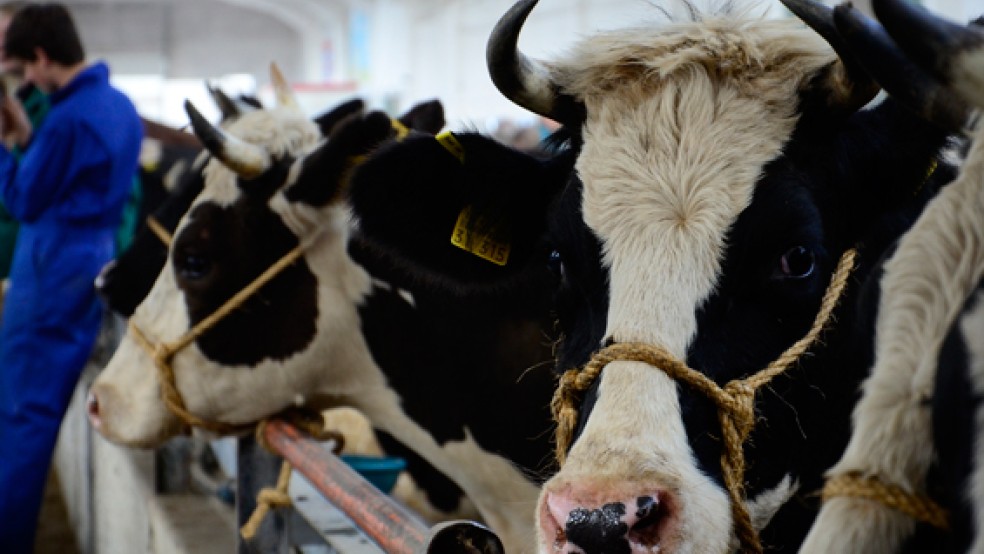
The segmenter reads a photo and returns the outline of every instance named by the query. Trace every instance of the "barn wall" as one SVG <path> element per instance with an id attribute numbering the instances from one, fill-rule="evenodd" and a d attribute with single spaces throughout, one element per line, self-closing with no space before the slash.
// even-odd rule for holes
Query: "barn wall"
<path id="1" fill-rule="evenodd" d="M 373 60 L 374 72 L 366 87 L 370 94 L 403 108 L 414 102 L 439 96 L 447 108 L 450 125 L 456 128 L 467 127 L 488 128 L 498 116 L 530 120 L 533 116 L 504 99 L 493 86 L 486 70 L 484 48 L 495 21 L 512 5 L 512 0 L 488 0 L 468 2 L 449 0 L 373 0 L 371 9 L 374 25 Z M 653 13 L 653 7 L 643 0 L 542 0 L 525 27 L 520 43 L 525 52 L 534 57 L 548 58 L 561 52 L 578 38 L 594 31 L 633 24 Z"/>
<path id="2" fill-rule="evenodd" d="M 513 4 L 512 0 L 365 0 L 373 15 L 375 37 L 373 43 L 373 75 L 365 84 L 367 92 L 384 104 L 404 107 L 422 99 L 439 96 L 445 104 L 452 128 L 472 126 L 486 130 L 498 116 L 531 121 L 531 115 L 507 102 L 494 88 L 485 69 L 485 44 L 494 23 Z M 542 0 L 531 15 L 520 39 L 520 46 L 528 55 L 548 59 L 562 52 L 576 40 L 600 30 L 617 28 L 639 24 L 658 15 L 654 6 L 673 3 L 648 0 Z M 976 12 L 984 13 L 979 0 L 922 0 L 924 4 L 940 13 L 959 20 L 969 19 Z M 763 10 L 773 17 L 780 17 L 787 13 L 777 0 L 762 0 Z M 854 4 L 870 9 L 870 0 L 858 0 Z"/>
<path id="3" fill-rule="evenodd" d="M 67 0 L 78 20 L 92 57 L 106 57 L 116 73 L 156 74 L 166 78 L 213 78 L 230 73 L 250 73 L 260 86 L 267 82 L 267 63 L 276 59 L 290 80 L 310 83 L 358 81 L 359 90 L 374 105 L 395 113 L 420 100 L 438 97 L 445 103 L 452 127 L 489 128 L 498 117 L 532 121 L 532 115 L 506 101 L 493 87 L 485 69 L 485 43 L 495 21 L 513 2 L 508 0 Z M 637 24 L 656 15 L 655 5 L 671 3 L 648 0 L 542 0 L 530 18 L 521 40 L 521 48 L 534 57 L 550 58 L 565 50 L 572 42 L 599 30 Z M 922 0 L 927 6 L 957 20 L 968 19 L 980 10 L 979 0 Z M 339 92 L 319 93 L 309 104 L 319 106 L 356 92 L 346 88 Z M 773 16 L 784 12 L 776 0 L 761 0 Z M 871 2 L 860 0 L 856 3 L 864 9 Z M 364 21 L 366 33 L 356 30 Z M 167 105 L 180 105 L 183 97 Z"/>
<path id="4" fill-rule="evenodd" d="M 235 73 L 249 73 L 264 81 L 270 61 L 276 60 L 288 75 L 302 75 L 301 38 L 285 24 L 262 13 L 216 1 L 200 0 L 194 2 L 182 1 L 160 2 L 71 2 L 70 5 L 91 58 L 107 58 L 115 73 L 160 74 L 168 78 L 198 78 Z"/>

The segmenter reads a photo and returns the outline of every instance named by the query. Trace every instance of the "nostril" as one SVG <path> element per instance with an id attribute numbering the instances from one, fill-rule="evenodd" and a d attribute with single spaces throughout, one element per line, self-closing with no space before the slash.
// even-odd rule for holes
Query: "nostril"
<path id="1" fill-rule="evenodd" d="M 633 530 L 640 530 L 650 526 L 658 522 L 661 514 L 660 511 L 661 506 L 657 499 L 650 496 L 646 496 L 637 498 L 637 508 L 636 515 L 637 521 L 632 527 Z"/>
<path id="2" fill-rule="evenodd" d="M 632 525 L 628 534 L 628 538 L 630 542 L 643 545 L 656 545 L 662 542 L 664 532 L 663 525 L 668 519 L 669 513 L 667 505 L 660 502 L 657 497 L 646 496 L 637 498 L 636 521 Z"/>
<path id="3" fill-rule="evenodd" d="M 86 407 L 88 416 L 93 426 L 98 428 L 101 422 L 100 419 L 100 411 L 98 397 L 93 391 L 90 391 L 87 397 Z"/>

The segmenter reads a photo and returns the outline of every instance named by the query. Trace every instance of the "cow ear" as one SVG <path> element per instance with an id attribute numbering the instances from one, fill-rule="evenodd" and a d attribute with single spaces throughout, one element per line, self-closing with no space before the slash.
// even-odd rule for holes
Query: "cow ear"
<path id="1" fill-rule="evenodd" d="M 476 290 L 505 285 L 507 281 L 522 279 L 532 265 L 545 267 L 547 252 L 543 241 L 548 204 L 566 182 L 572 166 L 565 155 L 543 160 L 530 154 L 507 147 L 479 134 L 469 133 L 453 135 L 443 133 L 437 137 L 412 136 L 402 142 L 388 144 L 375 153 L 353 175 L 349 195 L 361 241 L 385 257 L 402 265 L 422 281 L 442 283 L 456 290 Z"/>
<path id="2" fill-rule="evenodd" d="M 443 128 L 446 123 L 443 106 L 439 100 L 435 99 L 430 101 L 424 102 L 417 104 L 405 113 L 398 117 L 398 121 L 409 129 L 415 130 L 430 134 L 436 134 Z"/>
<path id="3" fill-rule="evenodd" d="M 301 202 L 320 207 L 339 200 L 346 188 L 352 169 L 361 162 L 370 151 L 387 138 L 391 129 L 391 121 L 387 115 L 377 111 L 364 116 L 358 114 L 350 116 L 335 126 L 333 131 L 326 141 L 299 162 L 301 166 L 296 179 L 285 191 L 285 197 L 291 202 Z"/>
<path id="4" fill-rule="evenodd" d="M 206 82 L 206 87 L 217 107 L 219 108 L 222 122 L 226 122 L 234 120 L 241 116 L 241 111 L 234 101 L 219 88 L 213 86 Z"/>
<path id="5" fill-rule="evenodd" d="M 360 98 L 355 98 L 345 102 L 318 116 L 314 120 L 324 137 L 330 136 L 334 130 L 342 121 L 351 116 L 356 115 L 361 115 L 365 108 L 365 102 Z"/>

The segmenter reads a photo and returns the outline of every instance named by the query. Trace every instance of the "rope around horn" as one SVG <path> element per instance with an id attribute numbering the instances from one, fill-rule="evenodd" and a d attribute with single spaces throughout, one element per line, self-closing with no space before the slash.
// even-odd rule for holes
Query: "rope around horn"
<path id="1" fill-rule="evenodd" d="M 551 409 L 557 425 L 556 438 L 556 457 L 561 466 L 565 461 L 577 420 L 577 405 L 583 392 L 587 390 L 605 367 L 615 361 L 633 361 L 642 362 L 660 370 L 676 381 L 685 383 L 703 394 L 716 404 L 722 429 L 723 449 L 721 460 L 724 483 L 729 495 L 736 534 L 742 546 L 742 552 L 762 553 L 762 546 L 744 503 L 744 483 L 745 461 L 743 445 L 753 428 L 755 421 L 754 403 L 756 391 L 792 366 L 815 342 L 830 320 L 833 311 L 846 288 L 849 277 L 855 266 L 856 250 L 852 248 L 843 254 L 825 292 L 820 308 L 809 332 L 784 352 L 764 369 L 744 379 L 731 381 L 722 387 L 703 374 L 690 368 L 662 347 L 641 343 L 617 343 L 597 352 L 583 369 L 570 369 L 563 374 L 551 403 Z"/>

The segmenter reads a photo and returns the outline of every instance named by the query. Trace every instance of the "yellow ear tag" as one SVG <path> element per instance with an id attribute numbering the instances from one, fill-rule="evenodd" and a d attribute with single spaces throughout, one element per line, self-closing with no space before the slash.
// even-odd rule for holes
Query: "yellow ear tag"
<path id="1" fill-rule="evenodd" d="M 508 260 L 511 248 L 510 244 L 501 242 L 490 236 L 478 233 L 468 227 L 468 222 L 475 222 L 471 217 L 471 207 L 465 207 L 458 216 L 450 242 L 455 246 L 495 264 L 501 266 L 505 266 Z"/>
<path id="2" fill-rule="evenodd" d="M 395 141 L 400 142 L 409 134 L 410 130 L 397 119 L 391 119 L 391 126 L 395 134 Z"/>
<path id="3" fill-rule="evenodd" d="M 465 152 L 464 148 L 451 131 L 444 131 L 435 136 L 435 139 L 447 150 L 459 160 L 459 162 L 464 163 Z"/>

